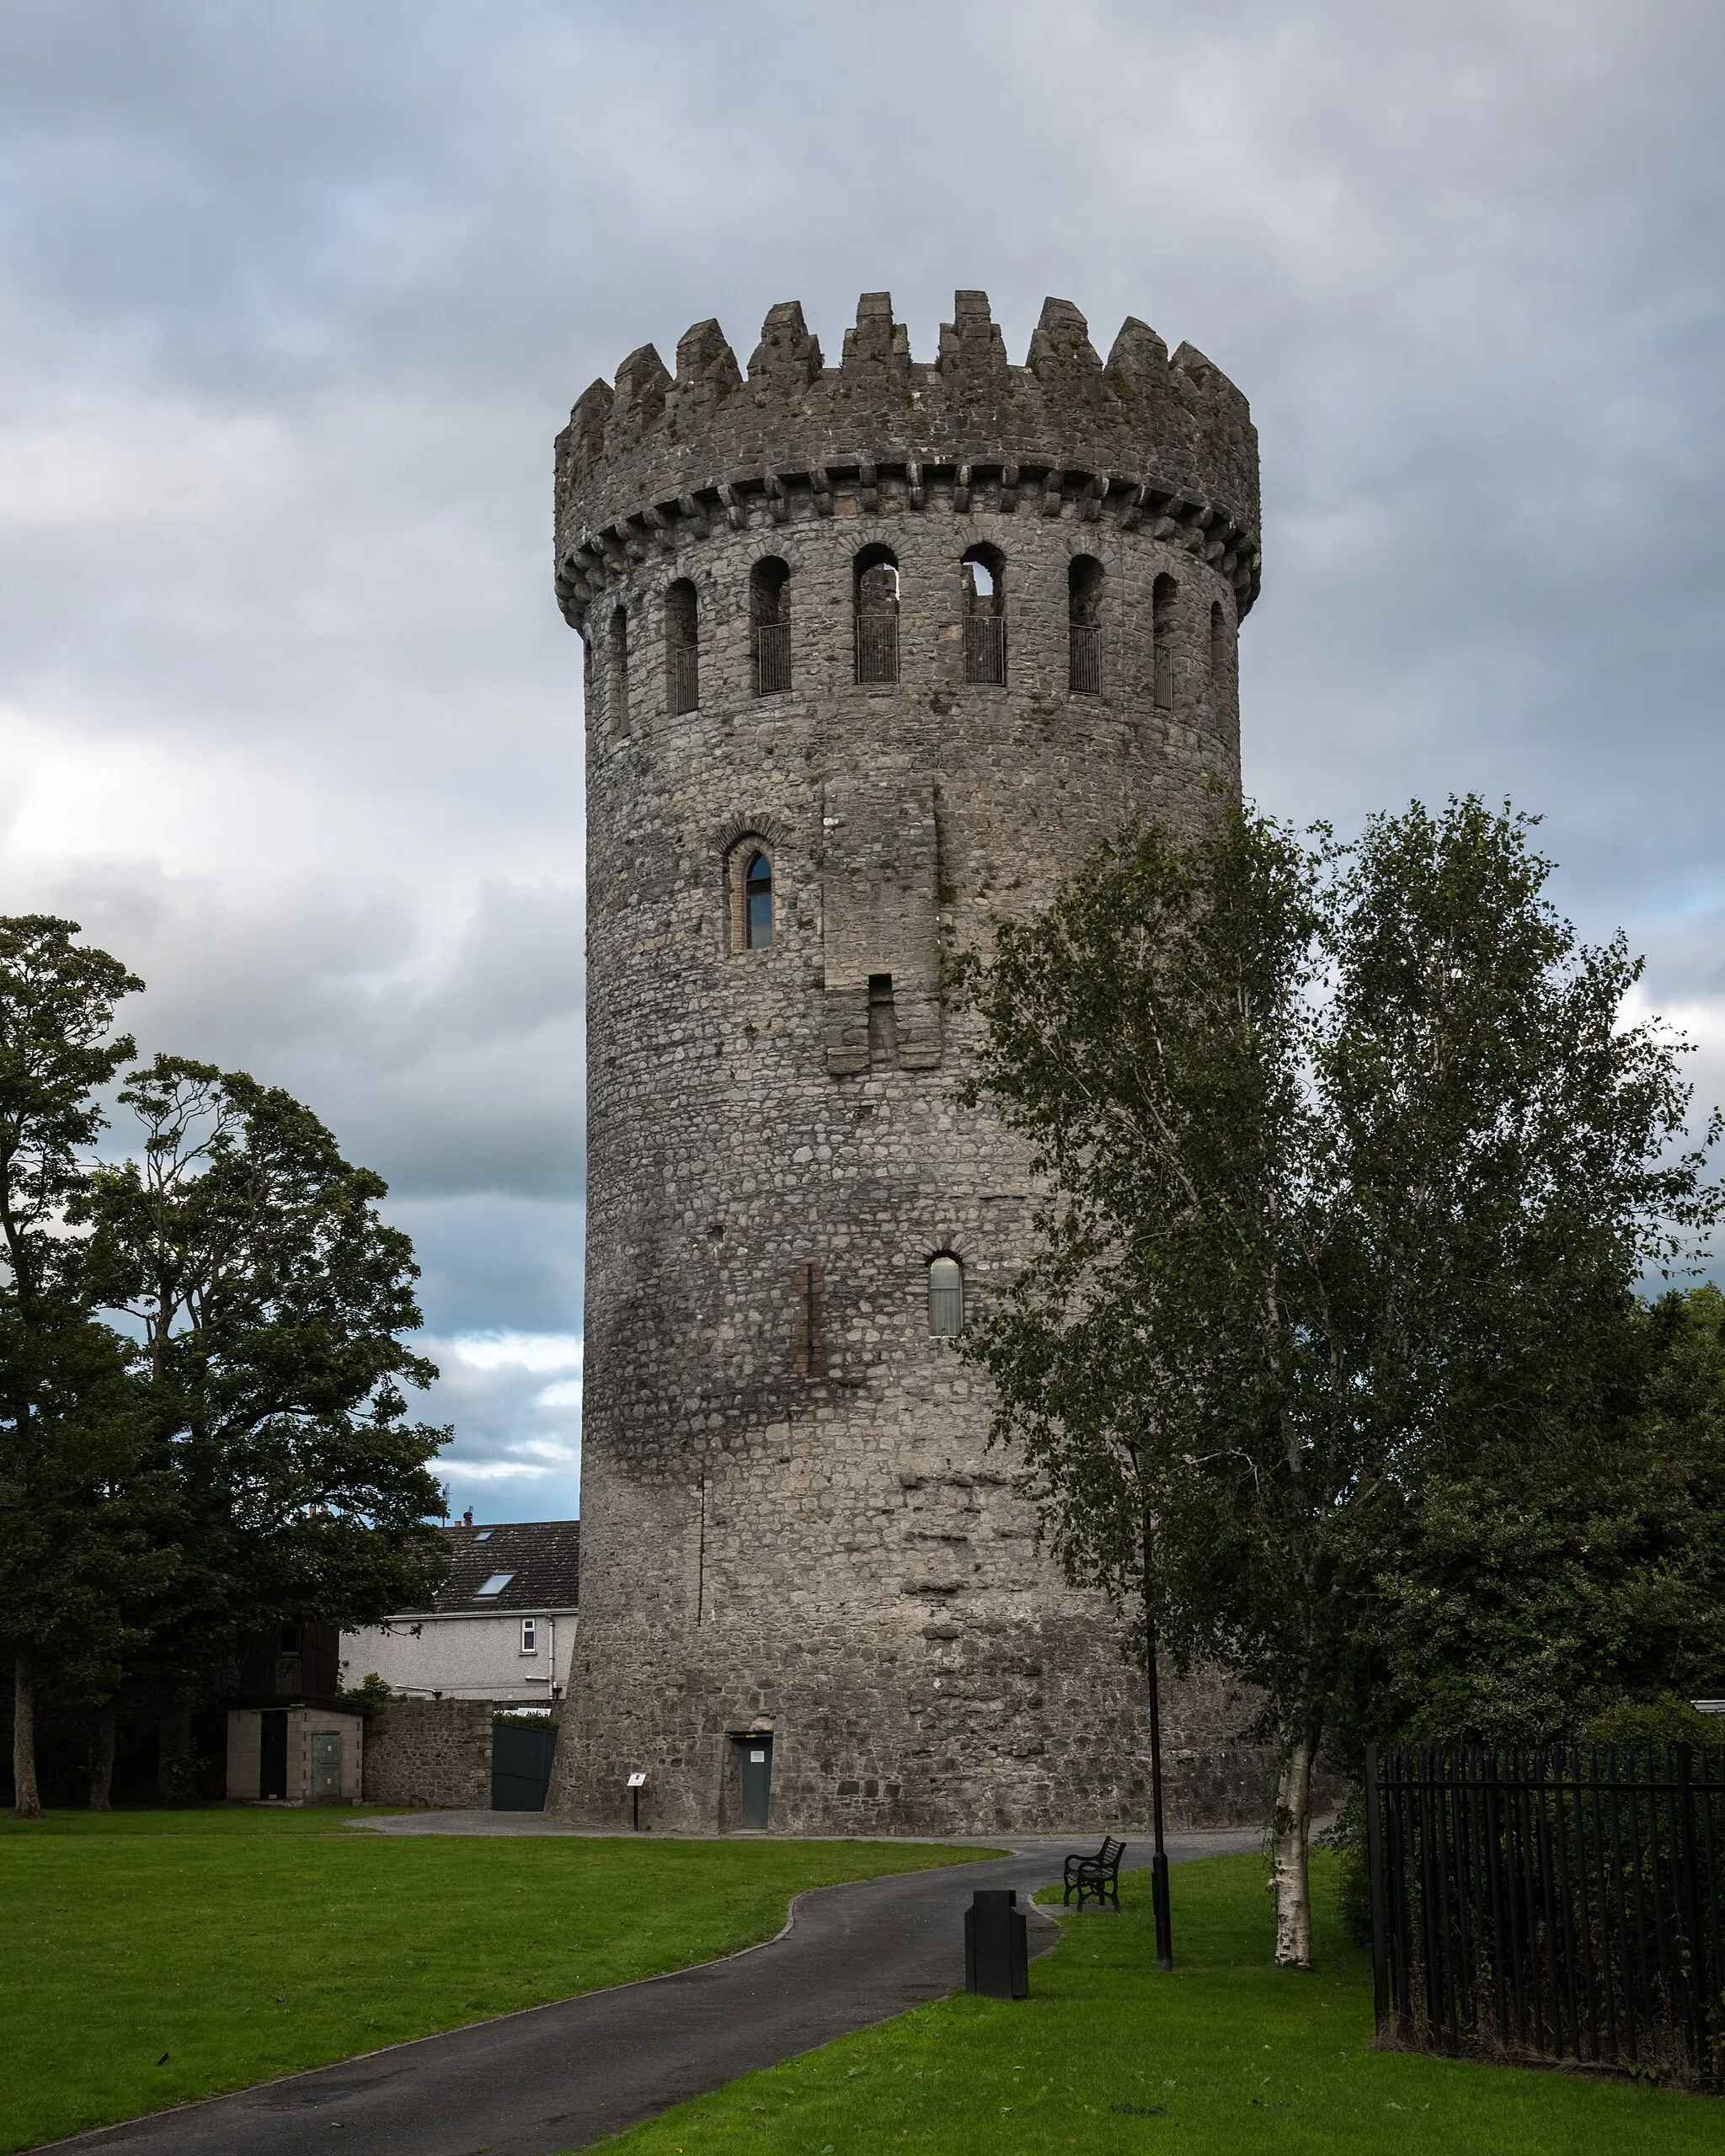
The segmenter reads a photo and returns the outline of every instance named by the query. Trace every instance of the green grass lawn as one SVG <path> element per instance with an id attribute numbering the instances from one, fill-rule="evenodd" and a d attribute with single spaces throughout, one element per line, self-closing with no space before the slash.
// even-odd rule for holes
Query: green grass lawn
<path id="1" fill-rule="evenodd" d="M 11 2149 L 462 2023 L 702 1961 L 774 1934 L 793 1894 L 813 1886 L 963 1860 L 973 1853 L 906 1844 L 377 1836 L 341 1830 L 352 1813 L 327 1809 L 274 1812 L 240 1806 L 186 1812 L 51 1815 L 35 1823 L 0 1819 L 0 2149 Z"/>
<path id="2" fill-rule="evenodd" d="M 1374 2051 L 1368 1959 L 1343 1940 L 1335 1919 L 1327 1858 L 1317 1857 L 1317 1971 L 1304 1977 L 1273 1968 L 1270 1903 L 1258 1857 L 1220 1858 L 1177 1868 L 1172 1874 L 1177 1972 L 1156 1974 L 1147 1870 L 1124 1881 L 1124 1913 L 1071 1919 L 1060 1946 L 1031 1965 L 1032 1998 L 1012 2004 L 955 1996 L 732 2084 L 609 2143 L 622 2156 L 898 2156 L 1136 2155 L 1137 2152 L 1453 2152 L 1461 2156 L 1622 2156 L 1626 2151 L 1679 2156 L 1725 2149 L 1725 2105 L 1712 2100 L 1546 2072 L 1482 2066 Z"/>

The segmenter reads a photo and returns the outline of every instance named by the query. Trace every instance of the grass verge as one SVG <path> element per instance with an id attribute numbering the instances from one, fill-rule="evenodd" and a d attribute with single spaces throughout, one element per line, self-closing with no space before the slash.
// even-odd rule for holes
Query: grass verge
<path id="1" fill-rule="evenodd" d="M 1156 2149 L 1231 2156 L 1256 2148 L 1327 2156 L 1513 2152 L 1513 2156 L 1689 2156 L 1725 2148 L 1725 2108 L 1717 2100 L 1556 2073 L 1488 2067 L 1373 2050 L 1369 1962 L 1339 1932 L 1327 1856 L 1315 1858 L 1318 1969 L 1307 1976 L 1274 1969 L 1270 1904 L 1258 1857 L 1220 1858 L 1179 1867 L 1172 1875 L 1177 1971 L 1156 1974 L 1147 1870 L 1123 1881 L 1124 1913 L 1071 1918 L 1061 1945 L 1032 1965 L 1032 1998 L 1011 2004 L 954 1996 L 729 2085 L 608 2143 L 618 2156 L 1131 2156 Z"/>
<path id="2" fill-rule="evenodd" d="M 375 1836 L 340 1831 L 353 1813 L 327 1809 L 275 1812 L 241 1806 L 178 1812 L 54 1813 L 36 1822 L 0 1822 L 0 1891 L 7 1947 L 0 1965 L 0 2148 L 9 2150 L 455 2025 L 711 1959 L 774 1934 L 793 1894 L 815 1886 L 964 1860 L 975 1853 L 905 1844 Z"/>

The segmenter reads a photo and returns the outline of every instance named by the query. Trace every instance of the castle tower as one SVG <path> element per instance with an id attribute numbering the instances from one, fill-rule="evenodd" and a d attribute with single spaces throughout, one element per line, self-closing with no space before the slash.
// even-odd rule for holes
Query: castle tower
<path id="1" fill-rule="evenodd" d="M 990 1119 L 953 1105 L 971 1037 L 941 995 L 941 948 L 982 945 L 991 913 L 1028 910 L 1131 810 L 1185 829 L 1207 814 L 1211 779 L 1238 791 L 1236 632 L 1258 589 L 1258 464 L 1246 400 L 1202 355 L 1129 318 L 1104 364 L 1070 302 L 1047 302 L 1023 367 L 1011 365 L 983 293 L 959 292 L 933 364 L 914 363 L 887 294 L 865 295 L 833 369 L 794 302 L 773 307 L 745 376 L 714 321 L 687 332 L 672 376 L 649 345 L 583 394 L 557 447 L 558 598 L 585 642 L 588 772 L 589 1204 L 581 1617 L 553 1808 L 598 1822 L 624 1818 L 628 1773 L 648 1774 L 645 1817 L 659 1826 L 934 1832 L 1141 1822 L 1149 1809 L 1143 1694 L 1100 1598 L 1068 1589 L 1040 1549 L 1007 1459 L 986 1449 L 987 1390 L 944 1337 L 1023 1262 L 1031 1193 L 1023 1151 Z M 1177 1817 L 1256 1816 L 1262 1775 L 1217 1694 L 1177 1685 L 1164 1721 Z"/>

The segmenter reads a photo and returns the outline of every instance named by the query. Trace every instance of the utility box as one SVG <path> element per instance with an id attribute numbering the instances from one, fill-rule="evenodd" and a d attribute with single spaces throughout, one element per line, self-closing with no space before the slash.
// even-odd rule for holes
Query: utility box
<path id="1" fill-rule="evenodd" d="M 1024 1914 L 1017 1908 L 1014 1890 L 977 1890 L 964 1918 L 965 1983 L 969 1993 L 996 1998 L 1017 1999 L 1028 1996 L 1028 1922 Z"/>

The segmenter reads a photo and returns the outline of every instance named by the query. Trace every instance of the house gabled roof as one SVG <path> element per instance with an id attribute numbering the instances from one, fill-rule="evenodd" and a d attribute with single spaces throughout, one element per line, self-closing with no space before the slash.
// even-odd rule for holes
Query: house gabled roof
<path id="1" fill-rule="evenodd" d="M 567 1609 L 578 1604 L 579 1522 L 568 1520 L 470 1526 L 458 1524 L 445 1529 L 453 1554 L 451 1572 L 432 1605 L 438 1613 Z M 510 1576 L 499 1591 L 485 1596 L 478 1589 L 499 1573 Z"/>

